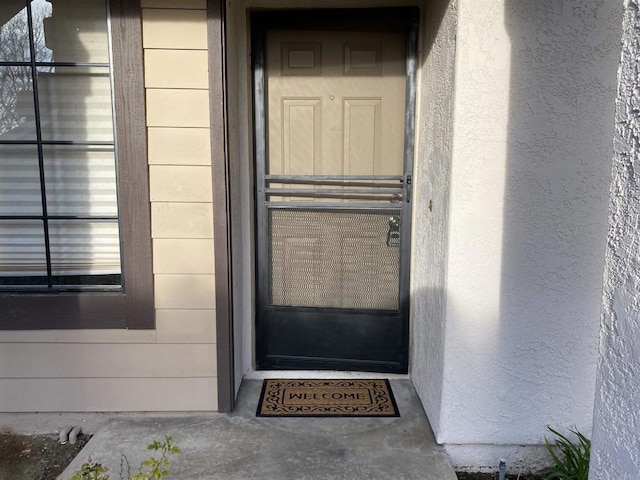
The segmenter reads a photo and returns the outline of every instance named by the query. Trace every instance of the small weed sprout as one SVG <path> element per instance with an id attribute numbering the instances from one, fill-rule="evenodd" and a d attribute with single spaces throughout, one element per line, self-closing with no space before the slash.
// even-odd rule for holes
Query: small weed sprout
<path id="1" fill-rule="evenodd" d="M 155 440 L 147 446 L 147 449 L 160 453 L 160 457 L 151 456 L 147 459 L 141 462 L 140 466 L 135 473 L 131 475 L 128 459 L 123 454 L 120 463 L 120 479 L 141 480 L 161 480 L 168 476 L 171 463 L 168 456 L 182 453 L 179 447 L 172 443 L 173 439 L 171 436 L 165 436 L 162 441 Z M 90 457 L 89 461 L 82 465 L 81 469 L 76 471 L 73 475 L 70 480 L 109 480 L 108 468 L 99 463 L 94 463 Z"/>
<path id="2" fill-rule="evenodd" d="M 87 462 L 83 464 L 80 470 L 77 470 L 71 478 L 71 480 L 109 480 L 109 475 L 102 475 L 108 473 L 108 468 L 99 463 L 94 463 L 90 456 Z"/>
<path id="3" fill-rule="evenodd" d="M 153 441 L 146 449 L 160 452 L 160 458 L 156 458 L 152 456 L 143 461 L 139 469 L 131 478 L 131 480 L 160 480 L 169 475 L 170 462 L 167 455 L 176 454 L 181 454 L 180 448 L 172 443 L 172 436 L 166 436 L 162 441 Z"/>
<path id="4" fill-rule="evenodd" d="M 590 453 L 591 441 L 577 430 L 569 430 L 578 437 L 578 442 L 576 445 L 564 435 L 550 427 L 547 428 L 557 437 L 552 445 L 545 436 L 545 447 L 550 454 L 553 460 L 553 466 L 548 467 L 543 470 L 544 480 L 588 480 Z M 555 453 L 559 450 L 560 454 Z"/>

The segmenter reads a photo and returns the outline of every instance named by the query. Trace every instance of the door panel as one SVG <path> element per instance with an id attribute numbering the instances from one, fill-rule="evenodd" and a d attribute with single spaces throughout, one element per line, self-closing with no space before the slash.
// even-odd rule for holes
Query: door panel
<path id="1" fill-rule="evenodd" d="M 388 28 L 378 19 L 365 26 L 359 21 L 338 27 L 330 21 L 306 29 L 292 28 L 289 22 L 269 22 L 279 14 L 264 14 L 254 32 L 254 77 L 256 86 L 257 312 L 257 363 L 259 368 L 329 368 L 405 372 L 407 367 L 408 324 L 407 277 L 410 206 L 406 192 L 410 169 L 405 137 L 408 27 Z"/>
<path id="2" fill-rule="evenodd" d="M 406 36 L 399 33 L 382 33 L 319 31 L 275 31 L 267 31 L 268 139 L 269 148 L 267 174 L 301 175 L 306 174 L 326 175 L 357 174 L 403 174 L 404 126 L 406 78 L 405 68 L 406 50 Z M 310 163 L 302 160 L 292 163 L 288 160 L 296 149 L 314 153 L 316 161 Z M 292 128 L 291 122 L 302 121 L 301 126 Z M 293 105 L 301 107 L 299 112 L 292 112 Z"/>
<path id="3" fill-rule="evenodd" d="M 382 98 L 373 98 L 369 99 L 343 99 L 343 153 L 342 157 L 344 161 L 343 170 L 347 175 L 377 175 L 381 173 L 382 141 Z"/>

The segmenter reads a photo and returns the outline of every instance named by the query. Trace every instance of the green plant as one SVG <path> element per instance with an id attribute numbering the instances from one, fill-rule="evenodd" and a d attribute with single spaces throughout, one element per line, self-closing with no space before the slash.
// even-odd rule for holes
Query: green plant
<path id="1" fill-rule="evenodd" d="M 146 449 L 160 452 L 160 458 L 156 458 L 152 456 L 142 462 L 139 469 L 131 478 L 131 480 L 160 480 L 169 475 L 170 462 L 167 455 L 181 453 L 180 448 L 172 443 L 172 436 L 165 436 L 162 441 L 153 441 Z"/>
<path id="2" fill-rule="evenodd" d="M 552 445 L 545 436 L 545 445 L 553 460 L 554 465 L 543 469 L 544 480 L 588 480 L 590 453 L 591 441 L 577 430 L 570 430 L 579 439 L 576 445 L 564 435 L 550 427 L 547 428 L 557 437 Z"/>
<path id="3" fill-rule="evenodd" d="M 138 470 L 132 476 L 130 473 L 129 463 L 126 456 L 122 455 L 120 467 L 120 479 L 141 480 L 161 480 L 169 475 L 170 461 L 167 455 L 172 455 L 182 453 L 179 447 L 172 443 L 173 439 L 171 436 L 165 436 L 162 441 L 155 440 L 147 446 L 147 450 L 152 450 L 160 453 L 160 457 L 151 456 L 142 462 Z M 73 475 L 70 480 L 109 480 L 108 468 L 99 463 L 94 463 L 90 457 L 88 461 L 82 465 L 81 469 L 76 471 Z"/>
<path id="4" fill-rule="evenodd" d="M 108 471 L 108 468 L 99 463 L 94 463 L 90 456 L 87 462 L 83 464 L 80 470 L 77 470 L 71 478 L 71 480 L 109 480 L 109 475 L 101 475 Z"/>

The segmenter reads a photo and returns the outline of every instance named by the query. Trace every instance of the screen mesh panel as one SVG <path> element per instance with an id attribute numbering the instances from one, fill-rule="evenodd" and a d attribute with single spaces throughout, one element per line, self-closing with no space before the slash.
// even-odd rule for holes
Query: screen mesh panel
<path id="1" fill-rule="evenodd" d="M 388 246 L 388 236 L 391 220 L 399 222 L 399 211 L 344 211 L 289 209 L 274 209 L 269 211 L 269 304 L 276 305 L 339 308 L 352 308 L 394 310 L 399 308 L 398 302 L 400 249 L 396 246 Z"/>

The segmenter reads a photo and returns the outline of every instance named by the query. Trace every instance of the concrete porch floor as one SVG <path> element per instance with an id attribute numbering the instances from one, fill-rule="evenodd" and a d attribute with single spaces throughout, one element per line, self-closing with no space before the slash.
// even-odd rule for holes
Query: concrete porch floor
<path id="1" fill-rule="evenodd" d="M 437 445 L 417 396 L 409 380 L 392 380 L 391 384 L 401 414 L 401 418 L 255 418 L 262 381 L 245 381 L 242 385 L 234 413 L 209 416 L 153 417 L 121 417 L 112 419 L 102 426 L 60 478 L 67 480 L 89 457 L 109 467 L 112 479 L 118 479 L 121 455 L 125 454 L 133 468 L 150 455 L 145 446 L 154 440 L 170 434 L 183 451 L 181 455 L 172 457 L 171 478 L 184 480 L 233 479 L 243 480 L 258 479 L 343 479 L 347 480 L 376 479 L 456 480 L 456 476 L 443 449 Z"/>

